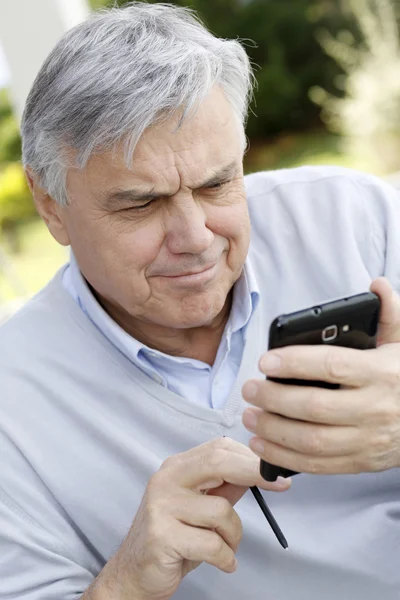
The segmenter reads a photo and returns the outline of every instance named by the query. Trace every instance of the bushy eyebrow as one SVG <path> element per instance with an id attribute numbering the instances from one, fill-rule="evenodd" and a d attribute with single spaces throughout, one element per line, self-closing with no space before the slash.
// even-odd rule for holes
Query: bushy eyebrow
<path id="1" fill-rule="evenodd" d="M 126 204 L 144 203 L 161 198 L 165 198 L 170 196 L 170 194 L 161 192 L 157 193 L 153 192 L 154 187 L 149 191 L 141 191 L 137 189 L 129 189 L 125 190 L 113 188 L 105 197 L 105 205 L 109 208 L 115 209 Z M 218 170 L 208 179 L 196 187 L 196 189 L 201 189 L 215 186 L 219 184 L 224 183 L 234 176 L 238 168 L 238 162 L 234 161 Z"/>

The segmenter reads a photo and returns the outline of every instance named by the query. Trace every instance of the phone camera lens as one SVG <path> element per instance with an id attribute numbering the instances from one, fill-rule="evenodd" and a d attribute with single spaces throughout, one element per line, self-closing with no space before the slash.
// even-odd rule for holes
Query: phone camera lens
<path id="1" fill-rule="evenodd" d="M 326 327 L 322 332 L 322 341 L 324 342 L 328 342 L 332 341 L 337 338 L 338 333 L 338 329 L 337 325 L 331 325 L 333 326 Z"/>

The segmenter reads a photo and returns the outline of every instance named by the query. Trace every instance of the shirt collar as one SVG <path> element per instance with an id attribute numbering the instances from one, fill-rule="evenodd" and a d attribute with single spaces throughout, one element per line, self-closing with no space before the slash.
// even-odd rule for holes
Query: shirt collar
<path id="1" fill-rule="evenodd" d="M 241 275 L 235 284 L 233 292 L 231 315 L 229 320 L 231 333 L 234 333 L 239 330 L 247 327 L 251 317 L 258 305 L 260 297 L 260 293 L 252 265 L 248 256 Z"/>
<path id="2" fill-rule="evenodd" d="M 80 270 L 75 257 L 71 249 L 70 258 L 70 272 L 72 285 L 76 292 L 78 302 L 81 308 L 92 322 L 100 331 L 113 345 L 130 359 L 134 359 L 139 360 L 138 354 L 144 345 L 131 336 L 111 318 L 99 303 L 93 294 L 87 282 L 84 278 Z"/>

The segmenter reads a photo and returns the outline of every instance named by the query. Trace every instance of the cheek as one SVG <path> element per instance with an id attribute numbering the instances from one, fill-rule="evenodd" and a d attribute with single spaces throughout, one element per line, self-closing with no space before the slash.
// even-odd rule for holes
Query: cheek
<path id="1" fill-rule="evenodd" d="M 81 226 L 79 232 L 75 227 L 71 242 L 71 246 L 86 277 L 96 288 L 110 287 L 110 283 L 115 284 L 121 289 L 144 277 L 145 270 L 156 258 L 162 245 L 163 233 L 155 224 L 150 224 L 139 226 L 126 220 L 111 224 L 105 220 L 100 219 L 87 224 L 86 228 Z"/>
<path id="2" fill-rule="evenodd" d="M 213 214 L 209 221 L 209 228 L 216 234 L 229 240 L 232 246 L 239 249 L 248 247 L 250 232 L 250 222 L 247 207 L 247 203 L 241 203 L 214 209 Z"/>
<path id="3" fill-rule="evenodd" d="M 163 234 L 158 227 L 143 227 L 130 230 L 127 228 L 110 242 L 110 246 L 114 246 L 115 255 L 119 257 L 124 265 L 130 272 L 143 273 L 148 266 L 158 257 L 163 240 Z"/>

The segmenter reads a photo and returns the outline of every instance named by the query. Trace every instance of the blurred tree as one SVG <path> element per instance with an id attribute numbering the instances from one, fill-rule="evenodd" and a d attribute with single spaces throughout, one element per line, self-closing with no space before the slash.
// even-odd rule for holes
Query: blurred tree
<path id="1" fill-rule="evenodd" d="M 335 90 L 332 83 L 336 76 L 342 73 L 341 66 L 324 53 L 315 38 L 315 28 L 319 23 L 334 34 L 347 20 L 341 9 L 345 0 L 172 0 L 175 5 L 193 7 L 213 33 L 221 37 L 242 39 L 255 41 L 246 44 L 246 49 L 256 69 L 258 88 L 255 92 L 255 102 L 249 117 L 247 132 L 250 138 L 261 138 L 284 131 L 305 130 L 311 127 L 321 126 L 319 111 L 309 97 L 308 91 L 311 86 L 322 86 L 331 91 Z M 114 4 L 125 5 L 130 0 L 91 0 L 94 8 Z M 158 3 L 163 0 L 149 0 L 150 3 Z"/>
<path id="2" fill-rule="evenodd" d="M 348 0 L 347 4 L 353 15 L 357 28 L 357 36 L 348 30 L 341 30 L 335 38 L 325 30 L 319 31 L 319 40 L 326 53 L 335 59 L 348 76 L 336 80 L 340 95 L 333 95 L 321 87 L 315 87 L 310 90 L 310 95 L 314 102 L 323 107 L 322 116 L 332 131 L 340 133 L 344 137 L 346 149 L 353 154 L 362 155 L 378 164 L 383 172 L 400 169 L 400 34 L 396 11 L 400 6 L 399 0 Z"/>
<path id="3" fill-rule="evenodd" d="M 11 104 L 8 97 L 7 91 L 4 89 L 0 91 L 0 163 L 19 160 L 21 156 L 21 141 L 17 122 L 13 114 Z"/>
<path id="4" fill-rule="evenodd" d="M 16 226 L 19 221 L 37 214 L 27 185 L 21 163 L 21 142 L 18 125 L 13 113 L 6 90 L 0 90 L 0 233 L 7 239 L 8 245 L 15 253 L 19 248 L 19 243 Z"/>
<path id="5" fill-rule="evenodd" d="M 27 185 L 22 167 L 19 162 L 11 162 L 0 173 L 0 230 L 6 238 L 11 249 L 16 253 L 19 249 L 19 241 L 17 235 L 17 225 L 20 221 L 30 217 L 36 216 L 36 210 L 29 190 Z"/>

